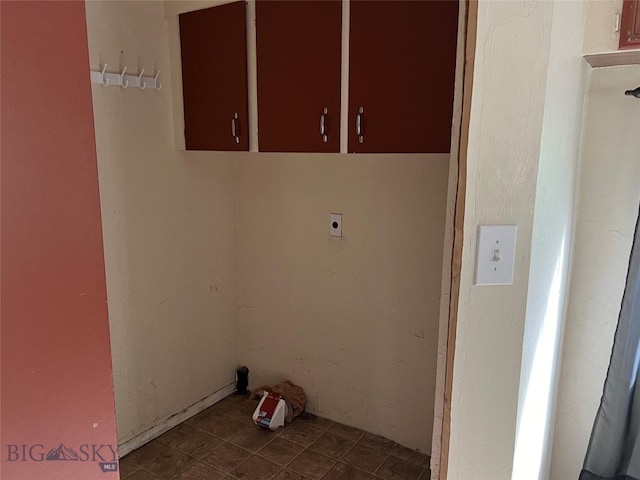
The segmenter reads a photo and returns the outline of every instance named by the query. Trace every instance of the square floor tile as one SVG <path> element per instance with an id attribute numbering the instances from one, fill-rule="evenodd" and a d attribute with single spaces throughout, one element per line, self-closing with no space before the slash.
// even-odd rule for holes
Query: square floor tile
<path id="1" fill-rule="evenodd" d="M 414 450 L 408 448 L 397 444 L 391 452 L 391 454 L 397 457 L 415 464 L 426 467 L 430 466 L 430 457 L 424 453 Z"/>
<path id="2" fill-rule="evenodd" d="M 219 411 L 211 410 L 211 406 L 210 408 L 203 411 L 195 415 L 184 422 L 188 425 L 192 426 L 199 429 L 204 429 L 208 428 L 212 424 L 218 422 L 219 420 L 224 414 Z"/>
<path id="3" fill-rule="evenodd" d="M 245 427 L 228 441 L 230 443 L 254 453 L 263 447 L 268 443 L 277 438 L 274 433 L 267 429 L 266 429 L 254 425 Z"/>
<path id="4" fill-rule="evenodd" d="M 247 459 L 251 454 L 247 451 L 233 445 L 226 443 L 224 443 L 202 461 L 215 469 L 216 469 L 229 474 L 234 468 Z"/>
<path id="5" fill-rule="evenodd" d="M 328 419 L 321 417 L 315 415 L 307 412 L 303 412 L 296 420 L 296 422 L 308 423 L 312 426 L 321 430 L 325 431 L 329 429 L 333 426 L 334 422 Z"/>
<path id="6" fill-rule="evenodd" d="M 343 459 L 343 461 L 359 469 L 372 473 L 384 462 L 387 456 L 385 453 L 358 443 L 347 453 Z"/>
<path id="7" fill-rule="evenodd" d="M 280 437 L 306 447 L 310 446 L 313 443 L 322 435 L 323 431 L 307 423 L 301 422 L 295 422 L 283 432 Z"/>
<path id="8" fill-rule="evenodd" d="M 285 422 L 285 424 L 274 431 L 275 434 L 279 436 L 281 435 L 290 428 L 293 424 L 292 422 L 289 423 Z"/>
<path id="9" fill-rule="evenodd" d="M 252 416 L 255 411 L 257 407 L 259 402 L 252 400 L 246 399 L 238 403 L 230 410 L 224 413 L 235 418 L 252 419 Z"/>
<path id="10" fill-rule="evenodd" d="M 225 478 L 225 474 L 220 472 L 209 466 L 201 462 L 199 462 L 190 467 L 190 468 L 174 479 L 177 480 L 221 480 Z"/>
<path id="11" fill-rule="evenodd" d="M 187 455 L 159 442 L 154 441 L 133 452 L 128 456 L 131 461 L 151 473 L 163 479 L 169 479 L 183 472 L 196 462 L 195 458 Z"/>
<path id="12" fill-rule="evenodd" d="M 310 446 L 310 449 L 317 452 L 333 458 L 340 459 L 355 445 L 355 442 L 330 432 L 326 432 Z"/>
<path id="13" fill-rule="evenodd" d="M 376 473 L 377 476 L 385 480 L 419 480 L 425 469 L 420 466 L 398 458 L 396 457 L 390 456 L 379 469 Z"/>
<path id="14" fill-rule="evenodd" d="M 241 480 L 270 480 L 274 475 L 280 471 L 281 467 L 263 458 L 256 456 L 251 456 L 248 460 L 235 468 L 230 474 L 235 478 Z"/>
<path id="15" fill-rule="evenodd" d="M 294 472 L 290 470 L 283 470 L 275 476 L 273 480 L 307 480 L 306 477 L 305 477 L 298 473 Z"/>
<path id="16" fill-rule="evenodd" d="M 231 395 L 221 400 L 207 408 L 205 411 L 218 414 L 228 414 L 236 409 L 245 398 L 246 397 L 241 396 Z"/>
<path id="17" fill-rule="evenodd" d="M 141 468 L 135 464 L 126 456 L 119 460 L 119 468 L 120 476 L 121 480 L 125 480 L 130 475 Z"/>
<path id="18" fill-rule="evenodd" d="M 367 480 L 371 478 L 371 474 L 358 469 L 350 465 L 340 462 L 335 465 L 321 480 Z"/>
<path id="19" fill-rule="evenodd" d="M 167 446 L 157 441 L 157 438 L 156 440 L 149 442 L 141 447 L 133 451 L 121 459 L 123 460 L 132 463 L 139 467 L 144 461 L 151 457 L 151 459 L 160 454 L 161 451 L 167 448 Z"/>
<path id="20" fill-rule="evenodd" d="M 138 470 L 137 470 L 132 474 L 130 476 L 126 477 L 126 480 L 159 480 L 159 477 L 156 476 L 144 470 L 140 469 Z"/>
<path id="21" fill-rule="evenodd" d="M 384 437 L 370 433 L 364 432 L 362 437 L 359 443 L 360 443 L 369 447 L 377 449 L 382 450 L 388 453 L 396 447 L 396 443 Z"/>
<path id="22" fill-rule="evenodd" d="M 216 421 L 211 423 L 206 427 L 202 429 L 204 431 L 222 439 L 227 440 L 236 435 L 239 431 L 243 429 L 246 425 L 230 417 L 224 416 L 220 416 Z"/>
<path id="23" fill-rule="evenodd" d="M 362 437 L 364 433 L 363 431 L 349 426 L 337 423 L 334 423 L 331 427 L 329 431 L 332 433 L 342 436 L 350 440 L 355 441 L 359 441 Z"/>
<path id="24" fill-rule="evenodd" d="M 431 478 L 431 471 L 429 467 L 427 467 L 420 477 L 420 480 L 430 480 Z"/>
<path id="25" fill-rule="evenodd" d="M 289 464 L 288 469 L 315 480 L 321 478 L 332 468 L 336 461 L 325 456 L 312 451 L 307 450 L 303 452 Z"/>
<path id="26" fill-rule="evenodd" d="M 287 440 L 280 438 L 276 438 L 259 451 L 259 455 L 280 465 L 284 466 L 288 464 L 305 449 L 301 446 L 293 443 Z"/>
<path id="27" fill-rule="evenodd" d="M 161 436 L 156 440 L 162 443 L 182 452 L 200 459 L 208 455 L 218 446 L 223 442 L 221 440 L 192 426 L 183 423 L 172 429 Z"/>

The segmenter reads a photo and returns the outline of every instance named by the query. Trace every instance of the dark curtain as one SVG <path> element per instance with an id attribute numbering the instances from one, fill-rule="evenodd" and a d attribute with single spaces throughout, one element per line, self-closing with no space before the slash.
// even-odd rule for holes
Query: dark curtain
<path id="1" fill-rule="evenodd" d="M 612 354 L 599 409 L 594 424 L 586 456 L 579 480 L 640 480 L 640 382 L 638 378 L 640 359 L 640 243 L 639 236 L 640 214 L 636 227 L 620 314 L 614 340 Z"/>

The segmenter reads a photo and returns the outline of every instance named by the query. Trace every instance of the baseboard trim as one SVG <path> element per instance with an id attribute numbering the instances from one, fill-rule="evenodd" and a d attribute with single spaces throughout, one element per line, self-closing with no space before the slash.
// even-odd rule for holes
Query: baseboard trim
<path id="1" fill-rule="evenodd" d="M 158 421 L 155 425 L 132 438 L 118 445 L 118 456 L 121 458 L 171 429 L 181 423 L 235 392 L 235 382 L 227 385 L 181 411 Z"/>

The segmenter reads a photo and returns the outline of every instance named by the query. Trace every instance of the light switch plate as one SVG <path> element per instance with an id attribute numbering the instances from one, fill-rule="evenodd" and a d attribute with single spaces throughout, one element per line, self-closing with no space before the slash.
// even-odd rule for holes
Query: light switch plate
<path id="1" fill-rule="evenodd" d="M 331 215 L 330 213 L 329 230 L 330 236 L 338 237 L 342 237 L 342 214 L 332 213 Z"/>
<path id="2" fill-rule="evenodd" d="M 517 225 L 486 225 L 488 226 L 478 226 L 475 285 L 511 285 L 513 281 L 516 236 L 517 232 Z"/>

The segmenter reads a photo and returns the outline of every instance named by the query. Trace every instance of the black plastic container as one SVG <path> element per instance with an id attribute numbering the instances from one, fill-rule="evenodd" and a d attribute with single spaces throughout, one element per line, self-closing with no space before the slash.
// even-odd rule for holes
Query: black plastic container
<path id="1" fill-rule="evenodd" d="M 236 374 L 236 394 L 240 394 L 245 395 L 248 393 L 248 383 L 249 385 L 248 379 L 249 369 L 243 365 L 242 367 L 238 368 Z"/>

